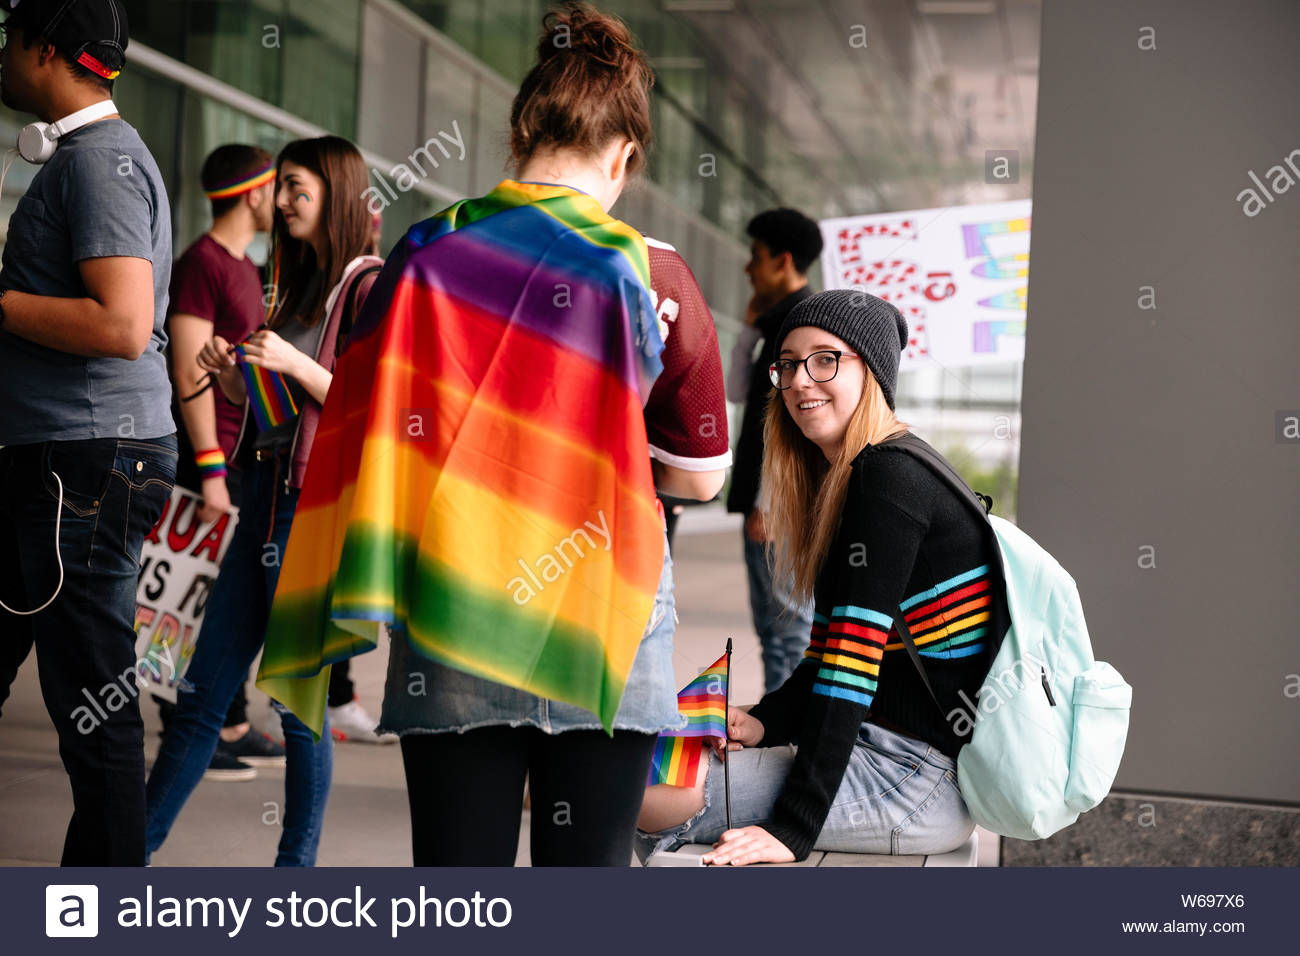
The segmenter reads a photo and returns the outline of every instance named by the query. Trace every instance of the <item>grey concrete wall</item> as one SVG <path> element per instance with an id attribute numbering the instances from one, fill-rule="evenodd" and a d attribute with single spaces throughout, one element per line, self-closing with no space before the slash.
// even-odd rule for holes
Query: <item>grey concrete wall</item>
<path id="1" fill-rule="evenodd" d="M 1078 822 L 1046 840 L 1030 842 L 1004 838 L 1000 841 L 1000 866 L 1300 866 L 1300 809 L 1284 809 L 1244 804 L 1112 793 L 1100 806 L 1081 817 Z"/>
<path id="2" fill-rule="evenodd" d="M 1076 575 L 1098 658 L 1112 661 L 1136 689 L 1130 735 L 1117 789 L 1300 804 L 1300 442 L 1278 440 L 1279 413 L 1300 413 L 1300 180 L 1285 163 L 1300 165 L 1300 4 L 1292 0 L 1131 0 L 1091 3 L 1046 0 L 1043 19 L 1019 506 L 1020 523 Z M 1251 171 L 1269 188 L 1270 201 L 1253 183 Z M 1259 209 L 1243 190 L 1259 192 Z"/>

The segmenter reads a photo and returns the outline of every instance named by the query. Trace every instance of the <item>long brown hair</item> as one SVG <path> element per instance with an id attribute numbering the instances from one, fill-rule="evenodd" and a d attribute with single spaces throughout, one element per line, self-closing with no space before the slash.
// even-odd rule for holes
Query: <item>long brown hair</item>
<path id="1" fill-rule="evenodd" d="M 634 45 L 632 34 L 620 19 L 601 13 L 584 3 L 569 3 L 543 17 L 543 34 L 537 46 L 537 62 L 525 78 L 512 104 L 510 150 L 518 168 L 540 149 L 573 148 L 594 155 L 616 137 L 625 136 L 636 146 L 626 166 L 629 178 L 644 168 L 651 144 L 650 93 L 654 77 L 646 56 Z"/>
<path id="2" fill-rule="evenodd" d="M 321 226 L 324 237 L 323 261 L 319 262 L 311 243 L 291 237 L 282 216 L 277 211 L 272 232 L 273 294 L 271 328 L 283 327 L 293 313 L 306 326 L 313 327 L 324 318 L 324 306 L 330 292 L 340 279 L 347 263 L 371 249 L 372 216 L 363 197 L 369 184 L 365 163 L 358 149 L 346 139 L 335 136 L 292 141 L 283 148 L 277 160 L 277 189 L 282 166 L 287 160 L 306 168 L 324 181 L 325 195 L 322 200 Z M 318 271 L 323 279 L 308 302 L 304 298 L 309 282 Z"/>
<path id="3" fill-rule="evenodd" d="M 761 485 L 767 501 L 763 519 L 770 539 L 774 539 L 773 575 L 775 580 L 794 580 L 794 596 L 805 601 L 812 597 L 814 585 L 840 525 L 854 458 L 867 446 L 906 433 L 909 427 L 895 416 L 876 380 L 864 363 L 866 378 L 860 399 L 848 423 L 840 450 L 835 462 L 828 462 L 820 448 L 805 437 L 789 413 L 776 388 L 771 391 L 766 412 Z"/>

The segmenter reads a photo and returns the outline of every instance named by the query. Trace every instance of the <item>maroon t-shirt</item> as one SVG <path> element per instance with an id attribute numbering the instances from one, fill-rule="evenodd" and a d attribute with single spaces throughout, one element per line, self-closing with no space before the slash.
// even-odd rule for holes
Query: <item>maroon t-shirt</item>
<path id="1" fill-rule="evenodd" d="M 167 318 L 179 313 L 188 314 L 212 322 L 214 334 L 233 344 L 242 340 L 258 327 L 264 319 L 261 278 L 256 266 L 247 256 L 237 260 L 221 245 L 205 233 L 187 249 L 173 267 Z M 219 387 L 214 385 L 208 394 L 196 401 L 211 400 L 215 403 L 219 444 L 226 457 L 232 457 L 242 417 L 242 407 L 226 400 Z M 187 382 L 178 389 L 185 395 L 192 393 L 193 387 Z"/>
<path id="2" fill-rule="evenodd" d="M 651 290 L 665 347 L 661 355 L 663 370 L 653 385 L 644 410 L 651 456 L 669 465 L 691 471 L 707 471 L 725 468 L 731 464 L 723 377 L 716 330 L 710 310 L 690 268 L 671 245 L 646 237 L 651 277 Z"/>

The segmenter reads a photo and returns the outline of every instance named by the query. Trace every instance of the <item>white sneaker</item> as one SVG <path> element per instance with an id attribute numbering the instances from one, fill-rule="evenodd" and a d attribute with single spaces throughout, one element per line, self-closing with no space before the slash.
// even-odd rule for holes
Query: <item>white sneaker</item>
<path id="1" fill-rule="evenodd" d="M 378 734 L 374 731 L 378 721 L 365 711 L 356 699 L 347 704 L 337 707 L 328 707 L 328 717 L 332 735 L 335 741 L 349 741 L 376 744 L 390 744 L 398 741 L 397 734 Z"/>

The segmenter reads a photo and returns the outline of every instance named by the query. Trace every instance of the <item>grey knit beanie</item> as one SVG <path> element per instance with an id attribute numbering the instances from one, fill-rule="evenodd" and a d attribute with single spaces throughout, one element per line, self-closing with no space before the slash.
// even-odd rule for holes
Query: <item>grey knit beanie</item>
<path id="1" fill-rule="evenodd" d="M 895 394 L 900 357 L 908 338 L 908 325 L 896 306 L 860 290 L 843 289 L 823 292 L 802 300 L 789 312 L 778 333 L 776 347 L 777 355 L 785 338 L 793 329 L 807 326 L 820 328 L 843 340 L 863 359 L 880 386 L 890 409 L 895 408 Z"/>

